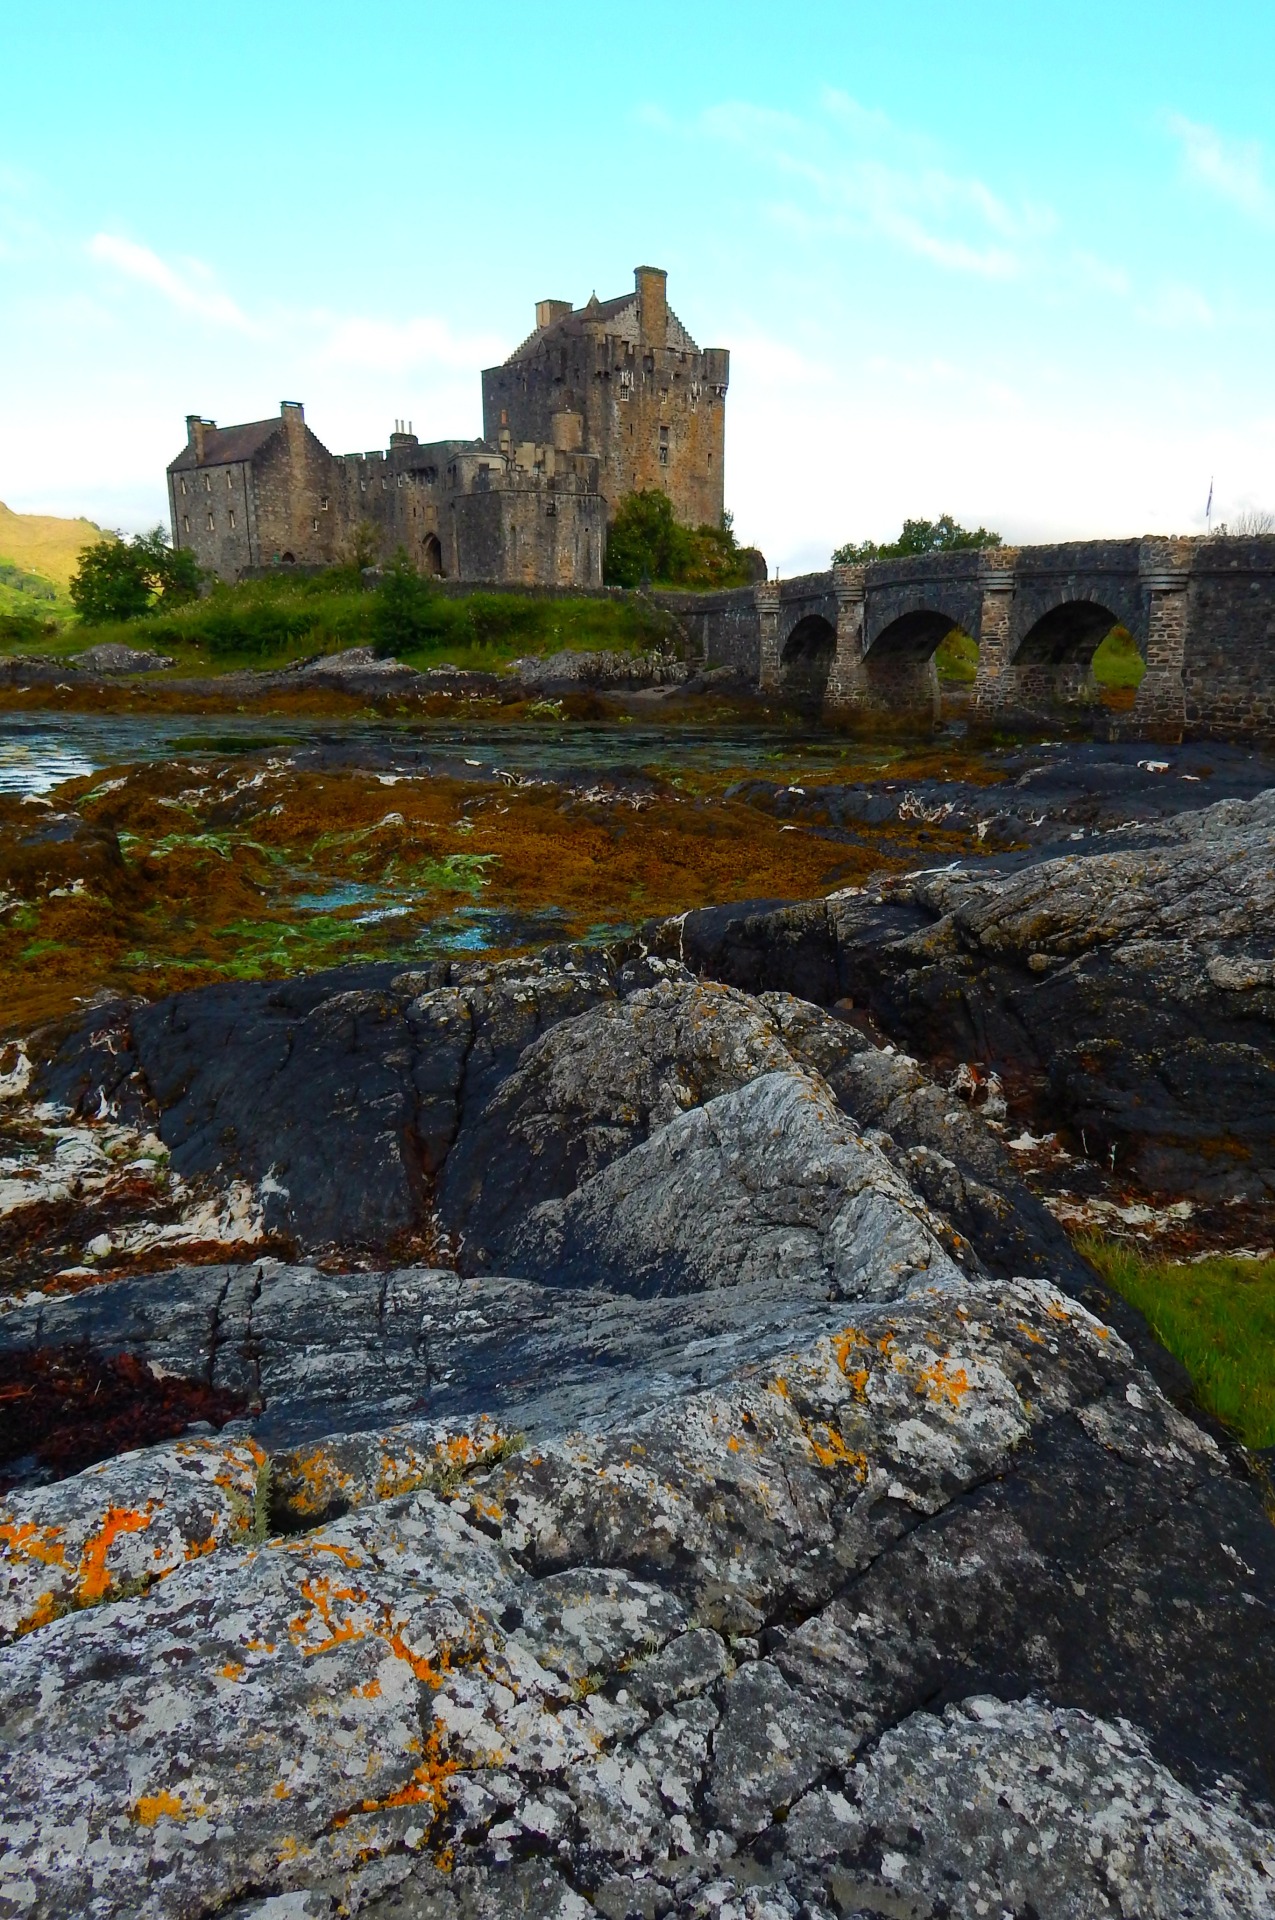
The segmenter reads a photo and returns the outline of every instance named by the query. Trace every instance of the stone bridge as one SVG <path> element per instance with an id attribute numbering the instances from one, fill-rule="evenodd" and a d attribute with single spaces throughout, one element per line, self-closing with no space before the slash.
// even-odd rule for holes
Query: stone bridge
<path id="1" fill-rule="evenodd" d="M 1118 624 L 1132 634 L 1147 668 L 1125 725 L 1149 735 L 1275 735 L 1275 537 L 1096 541 L 930 555 L 831 570 L 712 595 L 663 594 L 658 597 L 681 618 L 707 666 L 734 664 L 758 686 L 817 716 L 933 726 L 941 710 L 935 652 L 948 634 L 961 629 L 979 644 L 972 708 L 981 721 L 1011 725 L 1081 717 L 1100 702 L 1090 663 L 1103 637 Z"/>

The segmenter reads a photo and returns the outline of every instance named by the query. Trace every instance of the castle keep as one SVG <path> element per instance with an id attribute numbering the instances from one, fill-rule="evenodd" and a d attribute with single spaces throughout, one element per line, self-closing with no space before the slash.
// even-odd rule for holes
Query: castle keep
<path id="1" fill-rule="evenodd" d="M 531 585 L 600 586 L 608 520 L 627 492 L 661 488 L 685 524 L 719 524 L 723 507 L 724 414 L 730 355 L 723 349 L 700 349 L 668 306 L 664 271 L 640 266 L 632 293 L 575 309 L 567 301 L 539 301 L 535 329 L 504 365 L 483 372 L 484 438 L 424 442 L 399 422 L 386 450 L 333 456 L 308 426 L 300 403 L 284 402 L 278 417 L 226 428 L 194 415 L 187 418 L 187 444 L 167 469 L 173 541 L 226 581 L 261 566 L 338 563 L 351 558 L 362 529 L 383 558 L 402 546 L 420 572 L 462 581 Z"/>

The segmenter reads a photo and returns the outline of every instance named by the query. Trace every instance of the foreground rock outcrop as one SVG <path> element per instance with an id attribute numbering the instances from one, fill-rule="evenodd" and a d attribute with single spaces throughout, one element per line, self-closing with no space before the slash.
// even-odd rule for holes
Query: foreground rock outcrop
<path id="1" fill-rule="evenodd" d="M 887 981 L 901 1007 L 1002 1009 L 1015 967 L 1042 992 L 1065 970 L 1132 968 L 1127 951 L 1157 925 L 1187 998 L 1221 966 L 1262 963 L 1261 807 L 1220 819 L 1190 887 L 1161 844 L 1011 878 L 934 876 L 804 909 L 691 917 L 642 946 L 404 973 L 382 969 L 91 1009 L 69 1040 L 10 1077 L 31 1129 L 156 1141 L 190 1191 L 243 1190 L 273 1251 L 82 1263 L 0 1301 L 0 1365 L 8 1393 L 59 1377 L 149 1381 L 187 1430 L 121 1453 L 105 1431 L 96 1463 L 68 1476 L 48 1449 L 10 1460 L 0 1507 L 0 1914 L 65 1915 L 734 1916 L 1254 1916 L 1275 1910 L 1275 1532 L 1243 1453 L 1203 1427 L 1137 1318 L 1112 1301 L 1014 1170 L 984 1052 L 973 1102 L 867 1032 L 855 980 Z M 1225 1041 L 1267 1072 L 1260 1010 Z M 1113 1031 L 1133 1002 L 1095 991 L 1084 1004 Z M 1064 954 L 1057 975 L 1014 956 Z M 1173 842 L 1189 865 L 1205 827 Z"/>

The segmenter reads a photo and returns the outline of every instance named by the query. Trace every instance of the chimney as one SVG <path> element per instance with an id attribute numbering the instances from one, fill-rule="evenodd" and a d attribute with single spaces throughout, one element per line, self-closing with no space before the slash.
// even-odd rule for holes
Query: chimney
<path id="1" fill-rule="evenodd" d="M 569 315 L 573 310 L 571 300 L 544 299 L 536 302 L 535 310 L 537 331 L 542 331 Z"/>
<path id="2" fill-rule="evenodd" d="M 663 348 L 667 343 L 667 272 L 647 265 L 635 268 L 635 281 L 638 297 L 640 336 L 643 344 Z"/>
<path id="3" fill-rule="evenodd" d="M 281 416 L 290 452 L 290 457 L 294 459 L 302 457 L 305 443 L 304 410 L 302 403 L 296 402 L 281 402 Z"/>
<path id="4" fill-rule="evenodd" d="M 211 421 L 206 421 L 198 415 L 188 415 L 186 419 L 188 434 L 188 445 L 194 449 L 197 465 L 203 463 L 206 431 L 216 424 Z"/>

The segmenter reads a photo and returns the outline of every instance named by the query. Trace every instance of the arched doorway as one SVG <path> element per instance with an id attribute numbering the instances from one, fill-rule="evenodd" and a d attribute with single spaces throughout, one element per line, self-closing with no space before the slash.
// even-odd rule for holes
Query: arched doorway
<path id="1" fill-rule="evenodd" d="M 780 660 L 780 689 L 782 697 L 805 714 L 817 716 L 821 711 L 836 647 L 836 628 L 823 616 L 812 613 L 796 624 L 784 643 Z"/>
<path id="2" fill-rule="evenodd" d="M 422 546 L 422 571 L 427 575 L 434 577 L 442 577 L 443 569 L 441 545 L 437 535 L 432 532 L 425 535 Z"/>

